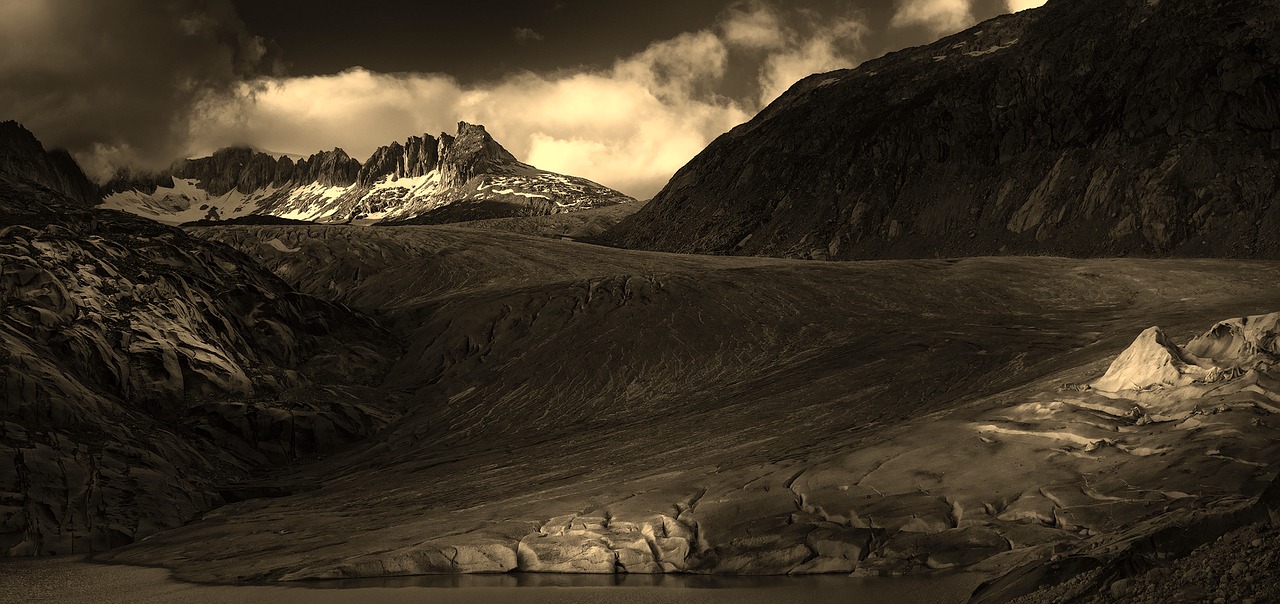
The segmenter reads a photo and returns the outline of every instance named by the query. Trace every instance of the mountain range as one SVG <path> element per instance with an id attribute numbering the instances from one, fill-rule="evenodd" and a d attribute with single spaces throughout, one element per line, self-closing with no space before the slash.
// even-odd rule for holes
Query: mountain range
<path id="1" fill-rule="evenodd" d="M 223 585 L 481 572 L 519 583 L 563 580 L 547 573 L 604 573 L 606 585 L 665 585 L 656 575 L 917 575 L 921 591 L 955 585 L 974 602 L 1151 601 L 1149 585 L 1230 601 L 1280 599 L 1280 444 L 1272 415 L 1280 416 L 1280 264 L 1277 249 L 1279 0 L 1050 0 L 1046 7 L 989 21 L 937 43 L 801 82 L 753 120 L 714 141 L 642 209 L 593 183 L 540 171 L 518 161 L 477 125 L 388 145 L 361 164 L 338 149 L 298 159 L 235 147 L 152 174 L 124 173 L 100 190 L 65 152 L 49 151 L 16 122 L 0 123 L 0 554 L 11 556 L 91 554 L 96 561 L 167 567 L 177 579 Z M 1240 544 L 1220 570 L 1171 571 L 1210 544 Z M 339 224 L 377 222 L 414 228 L 364 228 Z M 910 257 L 861 263 L 811 259 Z M 0 573 L 1 591 L 25 575 Z"/>
<path id="2" fill-rule="evenodd" d="M 363 164 L 337 148 L 297 160 L 244 147 L 224 148 L 207 157 L 176 161 L 167 171 L 157 174 L 122 171 L 103 187 L 103 206 L 174 224 L 197 221 L 218 222 L 258 215 L 317 222 L 409 222 L 423 224 L 521 216 L 539 216 L 630 202 L 634 199 L 586 179 L 544 171 L 521 162 L 490 136 L 483 126 L 460 122 L 455 135 L 416 136 L 378 148 Z"/>

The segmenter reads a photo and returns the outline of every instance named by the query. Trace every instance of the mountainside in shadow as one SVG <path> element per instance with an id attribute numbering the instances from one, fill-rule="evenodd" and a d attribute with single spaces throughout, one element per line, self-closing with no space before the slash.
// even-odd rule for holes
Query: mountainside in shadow
<path id="1" fill-rule="evenodd" d="M 254 489 L 237 484 L 262 470 L 324 455 L 380 429 L 395 416 L 383 397 L 362 394 L 396 354 L 394 340 L 372 321 L 341 306 L 296 292 L 273 274 L 232 249 L 126 213 L 94 209 L 61 191 L 77 183 L 78 170 L 45 168 L 63 166 L 60 156 L 47 157 L 24 129 L 0 133 L 0 165 L 27 164 L 20 177 L 0 172 L 0 437 L 0 555 L 70 554 L 104 550 L 185 523 L 207 510 L 244 497 Z"/>
<path id="2" fill-rule="evenodd" d="M 460 122 L 456 136 L 443 133 L 438 138 L 426 135 L 378 148 L 363 165 L 339 148 L 296 160 L 286 156 L 278 157 L 246 147 L 223 148 L 209 157 L 177 161 L 165 174 L 138 174 L 123 172 L 105 186 L 105 207 L 127 211 L 168 223 L 229 220 L 255 215 L 324 222 L 395 221 L 451 222 L 481 218 L 539 216 L 628 202 L 633 199 L 586 179 L 547 172 L 519 161 L 488 134 L 484 127 Z"/>
<path id="3" fill-rule="evenodd" d="M 621 246 L 664 251 L 838 259 L 1022 254 L 1280 257 L 1280 3 L 1275 0 L 1051 0 L 1042 8 L 999 17 L 927 46 L 896 52 L 857 68 L 807 77 L 751 121 L 720 137 L 680 171 L 650 204 L 612 230 L 608 239 Z"/>

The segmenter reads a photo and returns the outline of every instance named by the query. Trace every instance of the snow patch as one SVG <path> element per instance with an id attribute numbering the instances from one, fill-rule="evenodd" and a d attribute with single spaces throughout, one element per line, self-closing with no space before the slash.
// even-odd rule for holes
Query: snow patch
<path id="1" fill-rule="evenodd" d="M 982 50 L 967 52 L 966 55 L 972 57 L 977 57 L 997 52 L 1011 47 L 1018 43 L 1018 38 L 1012 41 L 1003 45 L 993 46 Z"/>

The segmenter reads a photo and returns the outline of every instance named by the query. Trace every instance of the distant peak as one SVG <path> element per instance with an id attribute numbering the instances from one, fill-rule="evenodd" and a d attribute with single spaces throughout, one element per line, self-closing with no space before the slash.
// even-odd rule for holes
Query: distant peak
<path id="1" fill-rule="evenodd" d="M 0 123 L 0 138 L 6 141 L 15 142 L 20 141 L 27 146 L 39 146 L 43 151 L 43 147 L 33 133 L 18 122 L 14 120 L 8 120 Z"/>
<path id="2" fill-rule="evenodd" d="M 96 187 L 85 175 L 81 168 L 67 151 L 56 149 L 48 152 L 32 132 L 16 121 L 8 120 L 0 123 L 0 175 L 24 179 L 61 193 L 78 202 L 87 205 L 95 205 L 99 200 Z"/>

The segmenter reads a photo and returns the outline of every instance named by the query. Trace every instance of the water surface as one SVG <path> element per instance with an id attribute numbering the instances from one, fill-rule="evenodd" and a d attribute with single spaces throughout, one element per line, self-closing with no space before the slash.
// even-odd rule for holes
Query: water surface
<path id="1" fill-rule="evenodd" d="M 231 586 L 196 584 L 174 580 L 166 569 L 97 564 L 76 556 L 29 559 L 0 559 L 0 604 L 44 602 L 110 604 L 221 604 L 225 603 L 318 604 L 358 602 L 491 604 L 508 602 L 634 604 L 692 603 L 757 604 L 776 602 L 796 602 L 806 604 L 877 602 L 900 604 L 963 602 L 982 577 L 966 574 L 950 574 L 924 578 L 853 578 L 841 576 L 789 577 L 752 577 L 563 575 L 545 574 L 465 575 L 320 582 L 282 586 Z"/>

